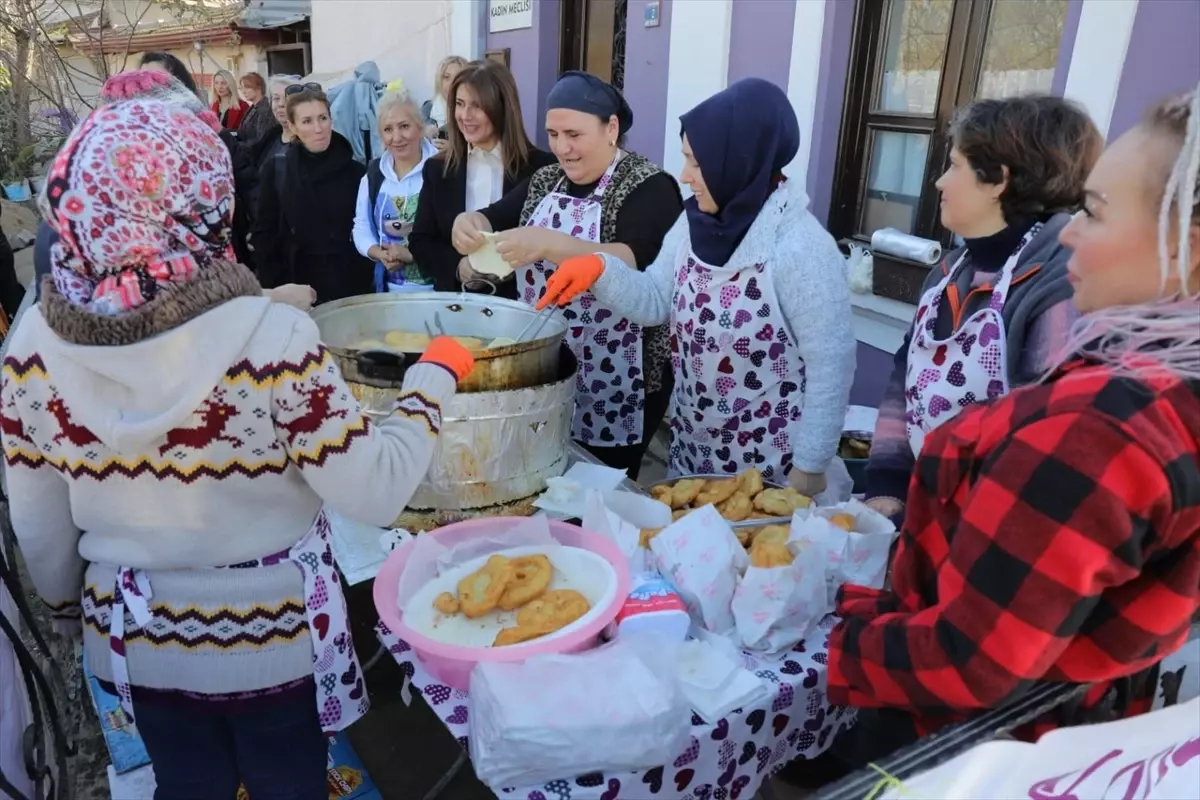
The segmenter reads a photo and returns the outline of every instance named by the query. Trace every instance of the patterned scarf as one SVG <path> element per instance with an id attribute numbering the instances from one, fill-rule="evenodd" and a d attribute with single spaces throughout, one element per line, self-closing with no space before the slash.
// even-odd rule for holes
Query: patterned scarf
<path id="1" fill-rule="evenodd" d="M 211 125 L 187 105 L 141 96 L 99 107 L 79 124 L 57 155 L 48 173 L 42 213 L 61 238 L 51 251 L 52 274 L 57 290 L 71 303 L 98 314 L 113 316 L 137 307 L 154 297 L 163 285 L 187 281 L 215 260 L 232 258 L 231 240 L 234 190 L 230 154 Z"/>
<path id="2" fill-rule="evenodd" d="M 218 133 L 222 130 L 220 119 L 197 95 L 172 76 L 156 70 L 135 70 L 111 76 L 102 87 L 100 99 L 102 106 L 126 100 L 140 99 L 161 101 L 170 105 L 188 109 Z"/>

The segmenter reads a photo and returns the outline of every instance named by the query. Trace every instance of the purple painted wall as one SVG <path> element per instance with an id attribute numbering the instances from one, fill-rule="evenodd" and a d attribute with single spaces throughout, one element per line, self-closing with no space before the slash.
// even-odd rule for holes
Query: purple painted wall
<path id="1" fill-rule="evenodd" d="M 795 0 L 737 0 L 732 7 L 728 70 L 728 84 L 747 77 L 758 77 L 770 81 L 786 91 L 788 84 L 795 12 Z"/>
<path id="2" fill-rule="evenodd" d="M 810 198 L 810 210 L 822 224 L 827 224 L 831 202 L 849 64 L 849 56 L 853 35 L 855 3 L 844 0 L 826 0 L 816 109 L 808 167 L 806 188 Z"/>
<path id="3" fill-rule="evenodd" d="M 889 353 L 859 342 L 857 348 L 855 379 L 850 392 L 850 404 L 878 408 L 894 365 L 893 354 Z"/>
<path id="4" fill-rule="evenodd" d="M 644 15 L 648 0 L 629 0 L 626 33 L 625 72 L 624 85 L 626 98 L 634 114 L 634 123 L 627 137 L 627 148 L 660 165 L 663 159 L 672 0 L 661 0 L 659 26 L 648 28 L 644 27 Z"/>
<path id="5" fill-rule="evenodd" d="M 1108 133 L 1110 141 L 1132 127 L 1139 119 L 1147 107 L 1166 96 L 1194 88 L 1200 80 L 1200 3 L 1195 0 L 1142 0 L 1138 6 Z"/>
<path id="6" fill-rule="evenodd" d="M 541 148 L 548 149 L 548 135 L 545 129 L 546 102 L 549 91 L 557 80 L 560 73 L 560 63 L 559 42 L 561 34 L 561 0 L 536 0 L 537 13 L 533 27 L 538 31 L 538 78 L 537 115 L 533 126 L 528 128 L 531 137 Z"/>
<path id="7" fill-rule="evenodd" d="M 545 100 L 551 86 L 557 77 L 559 56 L 558 45 L 560 22 L 560 0 L 539 0 L 533 4 L 533 27 L 526 29 L 486 34 L 486 49 L 510 48 L 510 67 L 516 81 L 520 96 L 524 122 L 530 138 L 545 148 L 547 138 L 544 130 Z"/>

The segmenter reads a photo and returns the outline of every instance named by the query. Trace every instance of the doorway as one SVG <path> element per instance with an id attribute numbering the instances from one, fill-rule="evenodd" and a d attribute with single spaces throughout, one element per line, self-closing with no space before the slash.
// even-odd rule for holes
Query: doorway
<path id="1" fill-rule="evenodd" d="M 309 45 L 305 43 L 297 43 L 267 47 L 266 52 L 269 75 L 292 75 L 305 76 L 310 73 L 310 58 Z"/>
<path id="2" fill-rule="evenodd" d="M 561 8 L 560 59 L 560 73 L 570 70 L 581 70 L 589 72 L 623 90 L 628 0 L 563 0 Z"/>

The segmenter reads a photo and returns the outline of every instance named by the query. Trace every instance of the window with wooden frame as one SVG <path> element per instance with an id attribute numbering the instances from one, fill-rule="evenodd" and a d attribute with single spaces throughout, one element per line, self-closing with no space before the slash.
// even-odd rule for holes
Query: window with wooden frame
<path id="1" fill-rule="evenodd" d="M 1000 97 L 1051 90 L 1070 0 L 858 0 L 850 62 L 829 228 L 837 238 L 865 244 L 879 228 L 893 228 L 951 246 L 953 236 L 939 224 L 939 195 L 934 184 L 946 166 L 950 149 L 946 129 L 955 109 L 979 97 Z M 876 254 L 874 293 L 914 304 L 929 266 Z"/>

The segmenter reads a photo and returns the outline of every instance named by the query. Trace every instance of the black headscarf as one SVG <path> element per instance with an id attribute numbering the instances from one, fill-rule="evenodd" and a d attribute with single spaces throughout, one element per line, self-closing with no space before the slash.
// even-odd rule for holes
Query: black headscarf
<path id="1" fill-rule="evenodd" d="M 681 136 L 685 133 L 708 190 L 719 209 L 717 215 L 700 211 L 694 196 L 685 202 L 693 251 L 700 259 L 714 266 L 723 266 L 730 258 L 780 180 L 782 170 L 798 153 L 800 137 L 796 115 L 784 91 L 770 82 L 757 78 L 745 78 L 707 99 L 681 117 Z"/>
<path id="2" fill-rule="evenodd" d="M 547 110 L 558 109 L 568 109 L 592 114 L 606 122 L 613 116 L 617 116 L 620 135 L 624 135 L 632 126 L 633 114 L 631 109 L 620 91 L 610 84 L 589 73 L 580 71 L 568 71 L 563 74 L 552 88 L 547 99 Z"/>

